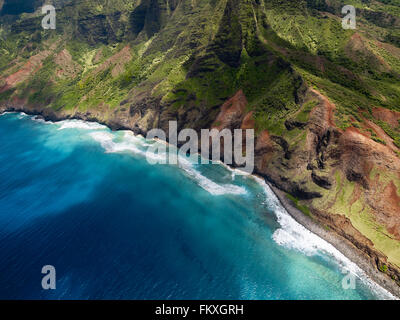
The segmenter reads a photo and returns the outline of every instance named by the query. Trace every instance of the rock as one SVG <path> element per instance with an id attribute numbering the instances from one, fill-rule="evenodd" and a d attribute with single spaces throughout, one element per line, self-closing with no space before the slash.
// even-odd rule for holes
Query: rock
<path id="1" fill-rule="evenodd" d="M 325 177 L 317 175 L 315 171 L 313 171 L 311 175 L 313 182 L 319 186 L 328 190 L 330 190 L 332 187 L 332 182 L 331 182 L 329 177 Z"/>
<path id="2" fill-rule="evenodd" d="M 295 129 L 296 128 L 302 129 L 308 124 L 306 121 L 306 123 L 288 119 L 288 120 L 285 121 L 285 127 L 290 131 Z"/>

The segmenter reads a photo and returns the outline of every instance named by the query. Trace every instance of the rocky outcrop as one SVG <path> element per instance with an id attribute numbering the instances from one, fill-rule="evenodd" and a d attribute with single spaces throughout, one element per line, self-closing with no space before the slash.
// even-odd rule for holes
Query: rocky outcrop
<path id="1" fill-rule="evenodd" d="M 149 39 L 154 35 L 154 34 L 158 32 L 164 24 L 167 16 L 173 12 L 179 4 L 180 0 L 143 0 L 132 12 L 130 15 L 130 27 L 133 34 L 137 36 L 143 31 Z"/>
<path id="2" fill-rule="evenodd" d="M 123 33 L 118 33 L 114 30 L 124 30 L 123 26 L 121 23 L 121 12 L 114 12 L 108 15 L 102 14 L 92 14 L 88 13 L 84 16 L 78 18 L 77 23 L 77 37 L 84 40 L 93 45 L 97 43 L 101 43 L 108 44 L 122 39 Z"/>
<path id="3" fill-rule="evenodd" d="M 294 128 L 298 128 L 302 129 L 306 127 L 307 125 L 307 123 L 298 121 L 292 119 L 288 119 L 285 121 L 285 125 L 286 129 L 290 131 L 296 129 Z"/>

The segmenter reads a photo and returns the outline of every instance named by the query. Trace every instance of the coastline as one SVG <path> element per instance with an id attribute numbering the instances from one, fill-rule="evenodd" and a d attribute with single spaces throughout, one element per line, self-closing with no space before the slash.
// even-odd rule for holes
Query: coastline
<path id="1" fill-rule="evenodd" d="M 369 278 L 380 286 L 388 291 L 398 299 L 400 299 L 400 287 L 386 275 L 384 274 L 374 267 L 373 263 L 368 255 L 357 248 L 348 240 L 337 234 L 333 231 L 329 231 L 295 207 L 292 201 L 286 197 L 285 192 L 277 188 L 267 181 L 266 181 L 276 196 L 281 204 L 292 218 L 311 232 L 332 245 L 346 257 L 364 271 Z"/>
<path id="2" fill-rule="evenodd" d="M 294 220 L 311 232 L 335 247 L 341 253 L 347 258 L 354 263 L 374 282 L 392 294 L 398 299 L 400 299 L 400 287 L 386 275 L 378 271 L 371 258 L 366 253 L 359 249 L 351 242 L 333 231 L 329 231 L 316 221 L 307 216 L 294 205 L 291 200 L 287 198 L 285 192 L 276 187 L 264 177 L 254 173 L 253 176 L 263 180 L 271 189 L 278 199 L 281 205 Z M 108 127 L 112 130 L 129 130 L 136 134 L 145 134 L 145 132 L 139 132 L 118 124 L 87 117 L 87 116 L 79 114 L 61 116 L 52 110 L 31 110 L 19 107 L 10 107 L 0 106 L 0 114 L 7 112 L 23 112 L 29 115 L 40 117 L 47 121 L 77 120 L 81 120 L 99 123 Z M 234 170 L 235 167 L 224 165 Z"/>

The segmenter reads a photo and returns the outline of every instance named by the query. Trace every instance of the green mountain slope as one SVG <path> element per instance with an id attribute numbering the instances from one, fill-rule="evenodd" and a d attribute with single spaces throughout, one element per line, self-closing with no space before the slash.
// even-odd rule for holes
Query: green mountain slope
<path id="1" fill-rule="evenodd" d="M 357 1 L 323 0 L 130 0 L 54 1 L 57 11 L 57 30 L 41 29 L 40 1 L 0 0 L 0 105 L 4 109 L 13 109 L 41 113 L 53 119 L 76 117 L 104 122 L 115 128 L 128 128 L 142 134 L 154 127 L 167 128 L 169 120 L 177 119 L 180 127 L 205 128 L 211 127 L 254 128 L 257 134 L 256 153 L 256 171 L 285 192 L 303 212 L 325 227 L 343 236 L 369 255 L 378 268 L 400 283 L 400 0 L 361 0 Z M 341 8 L 350 4 L 357 8 L 357 30 L 343 30 Z M 221 108 L 223 104 L 235 112 L 234 120 L 224 115 Z"/>

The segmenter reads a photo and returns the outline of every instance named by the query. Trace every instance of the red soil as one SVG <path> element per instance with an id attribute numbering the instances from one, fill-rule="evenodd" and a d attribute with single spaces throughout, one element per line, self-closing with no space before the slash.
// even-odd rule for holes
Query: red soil
<path id="1" fill-rule="evenodd" d="M 379 199 L 378 205 L 382 213 L 381 218 L 382 222 L 387 226 L 388 231 L 396 237 L 396 239 L 400 240 L 400 198 L 397 192 L 397 188 L 392 180 L 384 189 L 382 195 Z"/>
<path id="2" fill-rule="evenodd" d="M 241 120 L 243 117 L 246 107 L 248 103 L 246 98 L 242 90 L 239 90 L 236 94 L 222 105 L 221 110 L 214 123 L 215 124 L 211 127 L 221 130 L 225 128 L 230 128 L 239 121 L 242 122 Z M 247 123 L 249 120 L 247 118 Z"/>
<path id="3" fill-rule="evenodd" d="M 250 111 L 244 118 L 241 127 L 242 130 L 250 129 L 254 129 L 255 127 L 255 121 L 253 117 L 253 111 Z"/>
<path id="4" fill-rule="evenodd" d="M 271 149 L 272 151 L 273 145 L 271 138 L 270 140 L 270 135 L 268 131 L 267 130 L 263 130 L 259 136 L 258 136 L 255 148 L 256 151 L 260 151 L 261 150 L 265 151 L 269 149 Z"/>
<path id="5" fill-rule="evenodd" d="M 373 111 L 373 116 L 377 119 L 378 119 L 387 123 L 393 128 L 400 126 L 399 122 L 400 118 L 400 112 L 395 111 L 386 109 L 384 108 L 374 108 Z"/>
<path id="6" fill-rule="evenodd" d="M 384 225 L 391 234 L 400 240 L 400 198 L 397 193 L 397 189 L 394 183 L 390 182 L 387 186 L 383 185 L 378 176 L 371 180 L 370 175 L 372 168 L 379 172 L 386 173 L 386 176 L 396 176 L 400 170 L 400 159 L 391 151 L 389 147 L 376 142 L 362 134 L 355 128 L 348 128 L 342 135 L 339 140 L 339 145 L 341 154 L 342 170 L 346 173 L 354 173 L 356 178 L 358 174 L 359 177 L 356 185 L 360 190 L 355 189 L 350 204 L 351 206 L 361 195 L 359 191 L 362 190 L 367 203 L 370 207 L 376 219 L 380 224 Z"/>
<path id="7" fill-rule="evenodd" d="M 366 119 L 364 119 L 365 127 L 373 130 L 379 138 L 385 141 L 387 147 L 391 150 L 395 152 L 398 151 L 398 148 L 394 145 L 393 140 L 390 136 L 387 135 L 383 129 L 371 121 Z"/>
<path id="8" fill-rule="evenodd" d="M 336 127 L 334 119 L 334 113 L 336 109 L 336 106 L 331 102 L 329 100 L 326 96 L 323 95 L 318 91 L 314 89 L 310 89 L 314 94 L 318 96 L 318 97 L 322 103 L 323 111 L 322 119 L 319 119 L 324 123 L 320 125 L 322 125 L 325 127 Z M 316 109 L 321 107 L 319 105 L 318 106 L 314 108 L 311 112 L 311 113 L 315 113 Z"/>
<path id="9" fill-rule="evenodd" d="M 42 61 L 50 55 L 51 51 L 43 51 L 31 57 L 30 57 L 28 61 L 16 72 L 8 76 L 5 81 L 4 87 L 0 88 L 0 93 L 14 87 L 21 82 L 27 79 L 32 75 L 36 73 L 42 66 Z"/>

